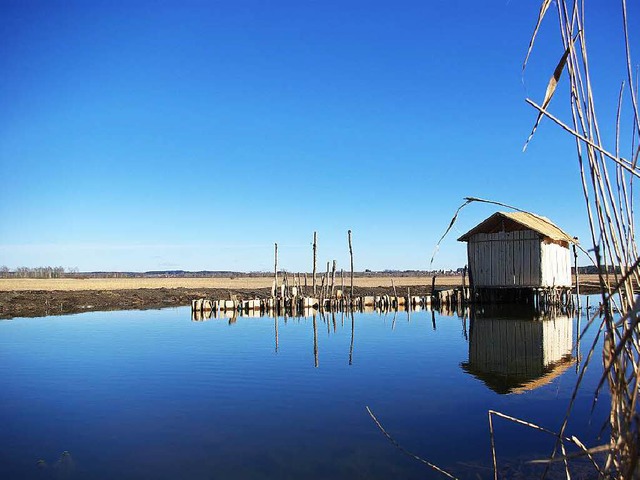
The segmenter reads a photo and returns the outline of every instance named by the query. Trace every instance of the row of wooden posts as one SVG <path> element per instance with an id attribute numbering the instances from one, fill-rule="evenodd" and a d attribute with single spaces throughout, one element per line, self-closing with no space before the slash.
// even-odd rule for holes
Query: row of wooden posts
<path id="1" fill-rule="evenodd" d="M 295 297 L 299 295 L 304 295 L 319 299 L 321 304 L 325 299 L 336 298 L 340 299 L 345 295 L 349 295 L 350 298 L 354 298 L 354 280 L 352 236 L 351 230 L 348 231 L 348 243 L 350 255 L 350 286 L 347 294 L 345 286 L 345 274 L 344 269 L 340 269 L 341 284 L 339 290 L 336 283 L 337 263 L 335 259 L 331 262 L 327 260 L 326 271 L 320 278 L 320 285 L 318 285 L 317 260 L 317 231 L 313 235 L 313 268 L 310 283 L 308 279 L 307 273 L 301 274 L 300 273 L 288 275 L 285 271 L 281 285 L 279 284 L 278 273 L 278 244 L 274 243 L 274 278 L 272 286 L 271 297 L 276 299 L 281 298 L 286 298 L 287 295 Z"/>
<path id="2" fill-rule="evenodd" d="M 277 294 L 267 298 L 255 298 L 244 299 L 234 295 L 227 299 L 193 299 L 191 303 L 192 313 L 209 313 L 214 316 L 232 313 L 258 315 L 286 315 L 295 316 L 313 310 L 333 312 L 338 311 L 354 311 L 377 310 L 385 312 L 395 310 L 408 310 L 431 307 L 436 309 L 454 311 L 473 303 L 477 305 L 503 303 L 531 304 L 534 309 L 541 311 L 559 307 L 568 310 L 576 309 L 574 298 L 569 289 L 547 289 L 515 291 L 503 290 L 501 295 L 494 293 L 482 292 L 480 297 L 472 300 L 470 289 L 466 287 L 459 287 L 450 289 L 432 290 L 432 294 L 420 295 L 412 295 L 408 287 L 406 295 L 398 295 L 394 287 L 395 295 L 372 295 L 351 297 L 343 295 L 342 290 L 337 290 L 333 296 L 328 298 L 299 295 L 298 287 L 282 285 Z"/>
<path id="3" fill-rule="evenodd" d="M 313 235 L 313 269 L 310 287 L 306 273 L 289 275 L 285 272 L 280 284 L 278 277 L 278 244 L 274 243 L 274 276 L 270 298 L 241 299 L 234 297 L 227 300 L 203 299 L 193 299 L 192 304 L 192 312 L 257 312 L 295 315 L 298 311 L 311 308 L 323 311 L 352 310 L 361 310 L 366 307 L 370 307 L 387 310 L 435 304 L 450 305 L 463 302 L 468 293 L 468 289 L 463 288 L 461 293 L 456 293 L 456 289 L 434 292 L 435 276 L 432 283 L 432 295 L 420 296 L 412 296 L 408 288 L 406 296 L 398 295 L 392 279 L 394 295 L 366 296 L 358 297 L 354 295 L 353 275 L 354 271 L 352 233 L 350 229 L 347 234 L 350 259 L 350 285 L 348 291 L 345 286 L 345 273 L 342 269 L 340 273 L 341 280 L 339 289 L 336 283 L 337 261 L 327 262 L 327 267 L 319 286 L 317 280 L 317 231 Z"/>
<path id="4" fill-rule="evenodd" d="M 511 290 L 507 289 L 475 289 L 471 291 L 466 282 L 467 267 L 465 266 L 462 276 L 462 287 L 439 290 L 435 288 L 436 276 L 432 278 L 431 293 L 423 296 L 414 296 L 408 288 L 406 296 L 399 295 L 392 279 L 393 295 L 363 296 L 355 296 L 353 283 L 354 267 L 352 239 L 352 233 L 350 229 L 347 234 L 350 259 L 350 285 L 347 292 L 345 285 L 345 273 L 342 269 L 340 273 L 341 280 L 339 289 L 336 283 L 337 261 L 327 262 L 326 272 L 321 277 L 321 285 L 317 285 L 317 232 L 313 232 L 313 269 L 310 289 L 306 273 L 288 275 L 284 273 L 281 284 L 278 278 L 278 243 L 274 244 L 274 276 L 270 298 L 262 298 L 240 299 L 234 296 L 227 300 L 205 299 L 193 299 L 192 304 L 192 312 L 254 312 L 296 315 L 298 311 L 313 308 L 323 311 L 346 311 L 361 310 L 368 306 L 385 311 L 432 305 L 437 308 L 445 308 L 452 309 L 472 303 L 491 303 L 503 301 L 497 297 L 516 295 L 512 300 L 521 301 L 520 296 L 526 300 L 531 299 L 537 308 L 544 308 L 555 304 L 568 305 L 574 301 L 569 290 L 547 289 L 540 290 L 526 289 Z"/>
<path id="5" fill-rule="evenodd" d="M 296 295 L 296 287 L 291 287 L 288 294 L 266 298 L 258 298 L 242 299 L 235 296 L 226 300 L 220 300 L 200 298 L 192 300 L 191 306 L 193 312 L 213 312 L 214 315 L 226 312 L 271 314 L 295 316 L 299 312 L 309 309 L 324 311 L 361 311 L 368 307 L 382 311 L 397 310 L 405 310 L 429 306 L 454 308 L 458 305 L 465 305 L 468 292 L 460 288 L 436 291 L 433 295 L 411 295 L 409 288 L 406 296 L 392 295 L 376 295 L 352 297 L 346 297 L 339 294 L 330 298 L 320 298 Z"/>

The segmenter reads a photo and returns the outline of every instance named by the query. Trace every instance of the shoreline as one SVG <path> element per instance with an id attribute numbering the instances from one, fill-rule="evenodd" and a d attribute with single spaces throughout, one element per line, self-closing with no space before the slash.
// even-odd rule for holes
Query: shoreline
<path id="1" fill-rule="evenodd" d="M 52 315 L 63 315 L 95 311 L 140 310 L 188 306 L 193 298 L 228 299 L 232 294 L 245 299 L 270 297 L 272 279 L 267 277 L 246 277 L 241 278 L 165 278 L 133 279 L 0 279 L 0 319 L 23 317 L 40 317 Z M 355 296 L 394 294 L 390 277 L 354 278 L 354 292 Z M 398 295 L 406 295 L 408 287 L 413 295 L 423 295 L 431 292 L 431 277 L 399 277 L 393 279 Z M 462 285 L 462 278 L 455 276 L 445 276 L 436 278 L 436 288 L 453 288 Z M 592 279 L 581 280 L 581 294 L 599 293 L 598 284 Z"/>

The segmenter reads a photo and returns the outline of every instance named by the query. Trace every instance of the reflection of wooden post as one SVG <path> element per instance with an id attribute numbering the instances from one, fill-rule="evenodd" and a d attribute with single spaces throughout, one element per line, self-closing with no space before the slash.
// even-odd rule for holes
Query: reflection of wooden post
<path id="1" fill-rule="evenodd" d="M 275 332 L 275 351 L 278 352 L 278 319 L 277 314 L 274 318 Z"/>
<path id="2" fill-rule="evenodd" d="M 317 329 L 316 315 L 314 312 L 313 317 L 313 322 L 314 344 L 314 365 L 317 369 L 319 363 L 318 358 L 318 345 L 317 338 L 318 340 Z"/>
<path id="3" fill-rule="evenodd" d="M 278 260 L 278 246 L 276 242 L 275 244 L 275 251 L 274 256 L 275 260 L 274 261 L 274 281 L 276 293 L 277 296 L 278 282 L 277 274 Z"/>
<path id="4" fill-rule="evenodd" d="M 353 298 L 353 283 L 354 267 L 353 258 L 352 241 L 351 230 L 348 230 L 348 239 L 350 255 L 351 278 L 350 296 L 352 300 Z"/>
<path id="5" fill-rule="evenodd" d="M 354 340 L 354 334 L 355 324 L 353 310 L 351 310 L 351 341 L 350 346 L 349 361 L 349 365 L 352 365 L 353 352 Z"/>
<path id="6" fill-rule="evenodd" d="M 313 295 L 315 298 L 316 294 L 316 277 L 317 255 L 317 232 L 314 231 L 313 240 L 313 274 L 312 283 Z"/>

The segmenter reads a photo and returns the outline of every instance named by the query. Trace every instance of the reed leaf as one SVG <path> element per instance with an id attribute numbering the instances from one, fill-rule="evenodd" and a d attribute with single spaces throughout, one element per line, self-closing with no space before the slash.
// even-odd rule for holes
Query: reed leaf
<path id="1" fill-rule="evenodd" d="M 563 55 L 557 65 L 548 83 L 544 99 L 542 103 L 542 110 L 545 110 L 549 104 L 555 92 L 563 71 L 566 65 L 569 54 L 578 35 L 576 35 L 571 43 L 567 47 Z M 523 152 L 525 151 L 536 131 L 543 116 L 543 112 L 539 111 L 535 122 L 531 132 L 524 145 Z"/>
<path id="2" fill-rule="evenodd" d="M 528 48 L 526 56 L 522 66 L 523 74 L 528 63 L 534 44 L 536 38 L 543 19 L 548 9 L 551 4 L 551 0 L 544 0 L 541 5 L 536 24 L 534 30 L 530 39 Z"/>

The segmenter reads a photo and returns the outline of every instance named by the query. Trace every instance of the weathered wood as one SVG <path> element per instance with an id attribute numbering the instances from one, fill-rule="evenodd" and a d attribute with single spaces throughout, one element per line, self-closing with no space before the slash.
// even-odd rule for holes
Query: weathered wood
<path id="1" fill-rule="evenodd" d="M 303 298 L 303 302 L 302 304 L 304 308 L 314 308 L 318 306 L 320 301 L 316 298 L 310 297 L 305 297 Z"/>
<path id="2" fill-rule="evenodd" d="M 331 290 L 330 297 L 333 298 L 334 296 L 335 277 L 336 271 L 336 261 L 334 258 L 333 263 L 331 276 L 332 274 L 331 283 Z"/>
<path id="3" fill-rule="evenodd" d="M 374 306 L 375 304 L 375 300 L 374 296 L 364 296 L 362 300 L 362 304 L 365 306 Z"/>
<path id="4" fill-rule="evenodd" d="M 350 256 L 350 264 L 351 276 L 350 297 L 353 298 L 354 296 L 353 285 L 354 265 L 353 258 L 352 239 L 352 235 L 351 230 L 348 230 L 348 240 Z"/>
<path id="5" fill-rule="evenodd" d="M 317 292 L 316 291 L 316 278 L 317 256 L 317 232 L 314 231 L 313 238 L 313 264 L 312 283 L 312 287 L 313 295 L 315 296 Z"/>
<path id="6" fill-rule="evenodd" d="M 576 291 L 576 300 L 577 310 L 579 313 L 580 309 L 580 289 L 579 274 L 577 260 L 578 257 L 577 252 L 577 247 L 574 243 L 573 247 L 574 261 L 574 266 L 576 283 L 575 287 Z M 578 317 L 579 319 L 579 314 Z"/>
<path id="7" fill-rule="evenodd" d="M 326 276 L 324 275 L 320 278 L 322 278 L 320 290 L 320 295 L 321 301 L 323 301 L 325 297 L 324 293 L 325 291 L 325 280 Z"/>
<path id="8" fill-rule="evenodd" d="M 331 262 L 327 261 L 327 266 L 325 274 L 325 279 L 323 282 L 324 289 L 323 294 L 323 298 L 325 298 L 329 297 L 330 283 L 330 263 Z"/>
<path id="9" fill-rule="evenodd" d="M 469 276 L 473 278 L 474 287 L 498 287 L 503 288 L 571 286 L 569 249 L 565 246 L 541 237 L 538 233 L 528 230 L 510 232 L 476 233 L 468 238 L 468 256 Z"/>
<path id="10" fill-rule="evenodd" d="M 278 283 L 277 271 L 278 265 L 278 246 L 276 242 L 275 244 L 274 259 L 274 281 L 275 289 L 277 289 Z"/>

